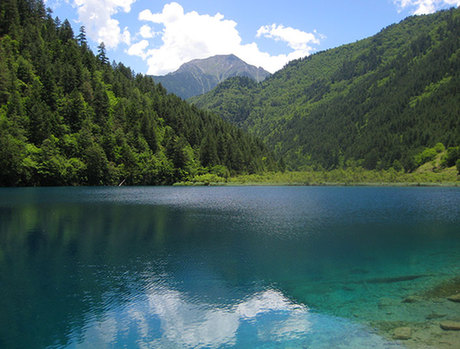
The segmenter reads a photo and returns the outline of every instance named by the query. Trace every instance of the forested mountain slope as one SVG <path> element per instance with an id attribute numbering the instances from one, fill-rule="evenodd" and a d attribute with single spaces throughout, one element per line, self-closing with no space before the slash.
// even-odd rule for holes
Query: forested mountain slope
<path id="1" fill-rule="evenodd" d="M 168 91 L 177 95 L 185 99 L 208 92 L 221 82 L 231 77 L 238 76 L 243 76 L 248 77 L 258 82 L 262 81 L 271 74 L 262 68 L 253 66 L 246 63 L 234 55 L 218 55 L 203 59 L 196 59 L 184 64 L 175 72 L 162 76 L 154 76 L 154 80 L 162 84 Z"/>
<path id="2" fill-rule="evenodd" d="M 109 64 L 103 44 L 96 56 L 87 46 L 84 27 L 76 38 L 69 23 L 52 18 L 50 11 L 46 11 L 42 1 L 30 0 L 1 0 L 0 5 L 0 185 L 24 185 L 117 184 L 121 182 L 128 184 L 153 184 L 170 183 L 209 171 L 224 175 L 229 173 L 254 172 L 277 168 L 274 160 L 262 142 L 224 121 L 219 117 L 191 106 L 176 96 L 169 94 L 150 77 L 135 74 L 122 64 Z"/>
<path id="3" fill-rule="evenodd" d="M 460 9 L 452 9 L 430 15 L 409 17 L 400 23 L 387 27 L 375 36 L 291 62 L 287 66 L 259 84 L 244 78 L 232 78 L 219 85 L 208 94 L 190 99 L 194 105 L 218 112 L 222 117 L 259 136 L 281 156 L 291 168 L 315 167 L 329 169 L 358 163 L 368 168 L 386 168 L 403 165 L 408 172 L 416 167 L 415 155 L 439 142 L 448 147 L 460 146 Z"/>

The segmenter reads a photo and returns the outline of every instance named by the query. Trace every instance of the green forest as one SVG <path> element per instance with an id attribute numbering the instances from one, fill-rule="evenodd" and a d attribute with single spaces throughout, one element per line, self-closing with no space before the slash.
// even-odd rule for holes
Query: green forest
<path id="1" fill-rule="evenodd" d="M 260 137 L 285 163 L 289 170 L 319 171 L 360 167 L 371 170 L 387 170 L 391 168 L 411 172 L 431 158 L 422 155 L 439 143 L 447 149 L 442 166 L 454 166 L 459 158 L 460 132 L 460 9 L 452 9 L 429 15 L 409 17 L 400 23 L 385 28 L 375 36 L 288 63 L 284 68 L 260 83 L 240 77 L 227 80 L 208 93 L 190 100 L 195 106 L 216 112 L 225 119 Z"/>
<path id="2" fill-rule="evenodd" d="M 392 173 L 417 173 L 410 181 L 455 181 L 454 166 L 460 171 L 460 9 L 453 9 L 424 16 L 414 16 L 384 29 L 375 36 L 288 63 L 284 68 L 260 83 L 246 77 L 229 78 L 209 93 L 185 101 L 169 92 L 151 77 L 136 73 L 121 63 L 110 62 L 103 42 L 95 53 L 90 49 L 83 26 L 76 35 L 69 22 L 55 17 L 41 0 L 3 0 L 0 4 L 0 186 L 79 185 L 152 185 L 180 183 L 231 183 L 231 176 L 242 182 L 268 181 L 298 183 L 288 175 L 270 175 L 285 169 L 305 172 L 299 178 L 302 183 L 340 182 L 340 175 L 350 178 L 362 170 L 381 171 L 380 175 L 370 172 L 362 180 L 405 181 L 409 178 Z M 430 178 L 428 173 L 438 173 L 449 169 L 449 174 Z M 316 170 L 313 181 L 309 176 Z"/>
<path id="3" fill-rule="evenodd" d="M 209 112 L 200 110 L 168 92 L 150 77 L 135 73 L 121 63 L 109 62 L 103 42 L 99 45 L 97 55 L 88 46 L 84 26 L 76 36 L 68 21 L 53 17 L 51 11 L 40 0 L 1 0 L 0 5 L 0 186 L 71 185 L 137 185 L 170 184 L 199 175 L 214 174 L 223 177 L 245 173 L 255 173 L 278 169 L 278 165 L 271 153 L 261 141 Z"/>

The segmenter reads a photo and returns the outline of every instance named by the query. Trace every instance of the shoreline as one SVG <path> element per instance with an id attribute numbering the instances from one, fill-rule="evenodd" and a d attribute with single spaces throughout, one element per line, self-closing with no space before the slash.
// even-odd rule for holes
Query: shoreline
<path id="1" fill-rule="evenodd" d="M 295 186 L 328 187 L 326 186 L 335 187 L 449 187 L 456 188 L 460 187 L 460 181 L 455 182 L 446 182 L 438 183 L 424 182 L 420 183 L 408 182 L 369 182 L 359 182 L 355 183 L 339 182 L 312 183 L 292 182 L 293 183 L 285 182 L 208 182 L 178 182 L 173 184 L 173 186 L 234 186 L 238 187 L 251 186 Z"/>
<path id="2" fill-rule="evenodd" d="M 448 168 L 438 172 L 414 172 L 410 173 L 400 172 L 393 170 L 368 170 L 361 168 L 350 168 L 348 169 L 338 169 L 327 171 L 301 171 L 269 172 L 258 174 L 243 174 L 225 177 L 220 175 L 211 173 L 202 175 L 197 175 L 185 180 L 177 182 L 173 185 L 197 185 L 214 186 L 218 185 L 253 186 L 347 186 L 393 186 L 397 187 L 410 186 L 426 187 L 430 186 L 456 187 L 460 187 L 460 175 L 455 168 Z"/>

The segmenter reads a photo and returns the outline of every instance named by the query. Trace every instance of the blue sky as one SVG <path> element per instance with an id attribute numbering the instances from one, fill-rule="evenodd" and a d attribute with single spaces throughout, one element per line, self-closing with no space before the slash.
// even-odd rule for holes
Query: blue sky
<path id="1" fill-rule="evenodd" d="M 251 64 L 261 66 L 272 73 L 281 68 L 290 60 L 359 40 L 377 33 L 381 29 L 410 15 L 420 15 L 451 7 L 460 5 L 460 0 L 286 0 L 282 1 L 260 0 L 180 0 L 173 1 L 153 0 L 46 0 L 45 2 L 61 20 L 69 19 L 77 35 L 81 25 L 85 26 L 89 41 L 94 51 L 100 42 L 105 42 L 109 59 L 124 63 L 138 73 L 162 75 L 175 70 L 182 64 L 193 59 L 232 53 Z"/>

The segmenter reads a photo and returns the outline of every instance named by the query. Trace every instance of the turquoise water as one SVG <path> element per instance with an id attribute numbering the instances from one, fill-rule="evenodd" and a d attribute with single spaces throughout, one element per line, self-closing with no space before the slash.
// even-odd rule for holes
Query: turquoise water
<path id="1" fill-rule="evenodd" d="M 258 348 L 397 348 L 404 344 L 381 334 L 373 325 L 377 321 L 422 321 L 430 309 L 409 307 L 402 299 L 460 273 L 460 189 L 454 188 L 288 187 L 136 187 L 132 188 L 0 188 L 0 348 L 212 348 L 219 347 Z"/>

